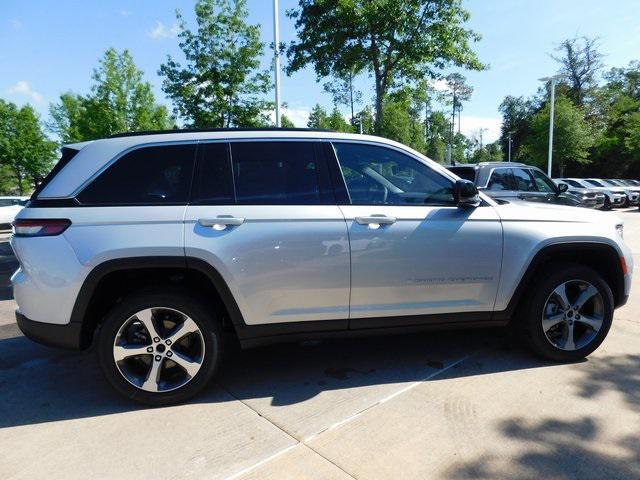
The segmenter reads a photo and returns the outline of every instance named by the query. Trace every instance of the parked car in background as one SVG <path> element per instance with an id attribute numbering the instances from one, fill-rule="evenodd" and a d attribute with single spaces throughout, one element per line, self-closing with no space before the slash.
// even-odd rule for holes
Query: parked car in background
<path id="1" fill-rule="evenodd" d="M 0 230 L 9 229 L 16 215 L 24 206 L 28 200 L 28 197 L 4 196 L 0 198 Z"/>
<path id="2" fill-rule="evenodd" d="M 560 179 L 553 179 L 556 184 L 560 185 L 564 184 L 567 185 L 568 190 L 567 191 L 577 196 L 580 200 L 581 206 L 589 208 L 603 209 L 605 206 L 605 194 L 602 192 L 595 189 L 572 185 Z"/>
<path id="3" fill-rule="evenodd" d="M 590 183 L 583 179 L 573 178 L 558 178 L 557 180 L 561 181 L 573 187 L 591 189 L 602 192 L 605 196 L 605 200 L 604 209 L 619 208 L 623 206 L 628 199 L 625 193 L 611 187 L 597 186 Z"/>
<path id="4" fill-rule="evenodd" d="M 633 179 L 622 179 L 624 180 L 619 180 L 630 186 L 636 186 L 640 187 L 640 181 Z"/>
<path id="5" fill-rule="evenodd" d="M 628 187 L 622 187 L 617 185 L 613 182 L 603 179 L 589 178 L 584 181 L 593 186 L 600 187 L 609 188 L 613 191 L 616 191 L 625 194 L 626 198 L 622 206 L 627 207 L 631 205 L 638 205 L 638 203 L 640 196 L 638 192 L 634 191 Z"/>
<path id="6" fill-rule="evenodd" d="M 627 183 L 628 182 L 623 180 L 617 179 L 604 179 L 603 181 L 607 183 L 612 184 L 616 186 L 624 188 L 626 190 L 637 193 L 639 197 L 638 200 L 640 204 L 640 186 L 635 185 Z"/>
<path id="7" fill-rule="evenodd" d="M 524 201 L 572 206 L 581 206 L 581 200 L 577 195 L 567 192 L 567 186 L 559 186 L 538 168 L 521 163 L 509 162 L 483 162 L 476 164 L 469 164 L 449 166 L 446 168 L 462 178 L 473 181 L 479 189 L 493 198 L 500 201 Z"/>

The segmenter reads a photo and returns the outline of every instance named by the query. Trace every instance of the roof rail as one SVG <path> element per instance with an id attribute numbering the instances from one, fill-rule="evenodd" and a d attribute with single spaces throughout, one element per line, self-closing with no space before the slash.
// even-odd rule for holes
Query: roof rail
<path id="1" fill-rule="evenodd" d="M 333 130 L 309 128 L 291 128 L 266 127 L 262 128 L 210 128 L 182 129 L 152 130 L 125 132 L 111 135 L 107 138 L 115 138 L 147 135 L 160 134 L 183 133 L 216 132 L 240 132 L 263 131 L 275 131 L 298 132 L 334 132 Z"/>

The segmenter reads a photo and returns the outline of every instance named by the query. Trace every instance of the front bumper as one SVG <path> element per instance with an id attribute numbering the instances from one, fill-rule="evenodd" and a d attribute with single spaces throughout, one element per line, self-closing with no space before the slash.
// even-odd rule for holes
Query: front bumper
<path id="1" fill-rule="evenodd" d="M 40 322 L 32 321 L 16 310 L 15 315 L 18 326 L 24 335 L 30 339 L 38 343 L 49 346 L 76 350 L 80 350 L 82 345 L 81 340 L 81 323 L 76 323 L 72 322 L 64 325 L 52 324 Z"/>

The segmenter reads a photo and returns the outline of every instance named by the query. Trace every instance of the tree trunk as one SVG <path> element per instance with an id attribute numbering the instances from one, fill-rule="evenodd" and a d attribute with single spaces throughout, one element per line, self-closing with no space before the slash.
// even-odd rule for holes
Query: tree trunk
<path id="1" fill-rule="evenodd" d="M 374 126 L 375 134 L 380 135 L 382 131 L 383 119 L 383 108 L 385 92 L 385 87 L 383 83 L 382 75 L 376 74 L 375 83 L 376 93 L 375 104 L 376 116 Z"/>

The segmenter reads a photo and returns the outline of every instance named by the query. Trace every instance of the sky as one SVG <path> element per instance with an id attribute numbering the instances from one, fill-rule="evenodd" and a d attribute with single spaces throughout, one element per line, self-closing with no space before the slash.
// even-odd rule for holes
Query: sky
<path id="1" fill-rule="evenodd" d="M 50 103 L 57 101 L 62 92 L 88 93 L 91 83 L 91 72 L 107 48 L 129 49 L 138 67 L 145 72 L 145 79 L 152 83 L 158 102 L 171 106 L 170 101 L 163 94 L 158 69 L 169 54 L 178 59 L 182 58 L 176 35 L 175 9 L 180 9 L 193 26 L 193 1 L 187 0 L 18 0 L 0 0 L 0 98 L 20 104 L 31 103 L 47 120 Z M 490 68 L 479 73 L 453 69 L 442 73 L 457 71 L 466 76 L 475 91 L 462 112 L 462 129 L 465 134 L 477 136 L 480 128 L 485 129 L 484 142 L 491 142 L 499 137 L 500 119 L 498 107 L 505 95 L 532 95 L 540 85 L 539 78 L 555 73 L 559 65 L 549 56 L 563 39 L 579 36 L 598 37 L 607 67 L 624 66 L 632 60 L 640 60 L 640 0 L 473 0 L 464 0 L 465 7 L 472 15 L 467 25 L 483 37 L 473 47 L 481 60 Z M 297 126 L 304 127 L 310 110 L 317 103 L 331 109 L 331 98 L 317 81 L 314 70 L 310 67 L 289 77 L 282 75 L 281 98 L 288 106 L 285 112 Z M 272 0 L 248 0 L 249 22 L 261 25 L 262 38 L 267 46 L 273 41 Z M 280 0 L 281 41 L 289 42 L 296 37 L 293 21 L 285 16 L 285 11 L 298 5 L 296 0 Z M 373 95 L 373 81 L 365 74 L 357 81 L 365 100 L 371 102 Z M 263 63 L 266 68 L 271 60 L 269 49 L 265 49 Z"/>

